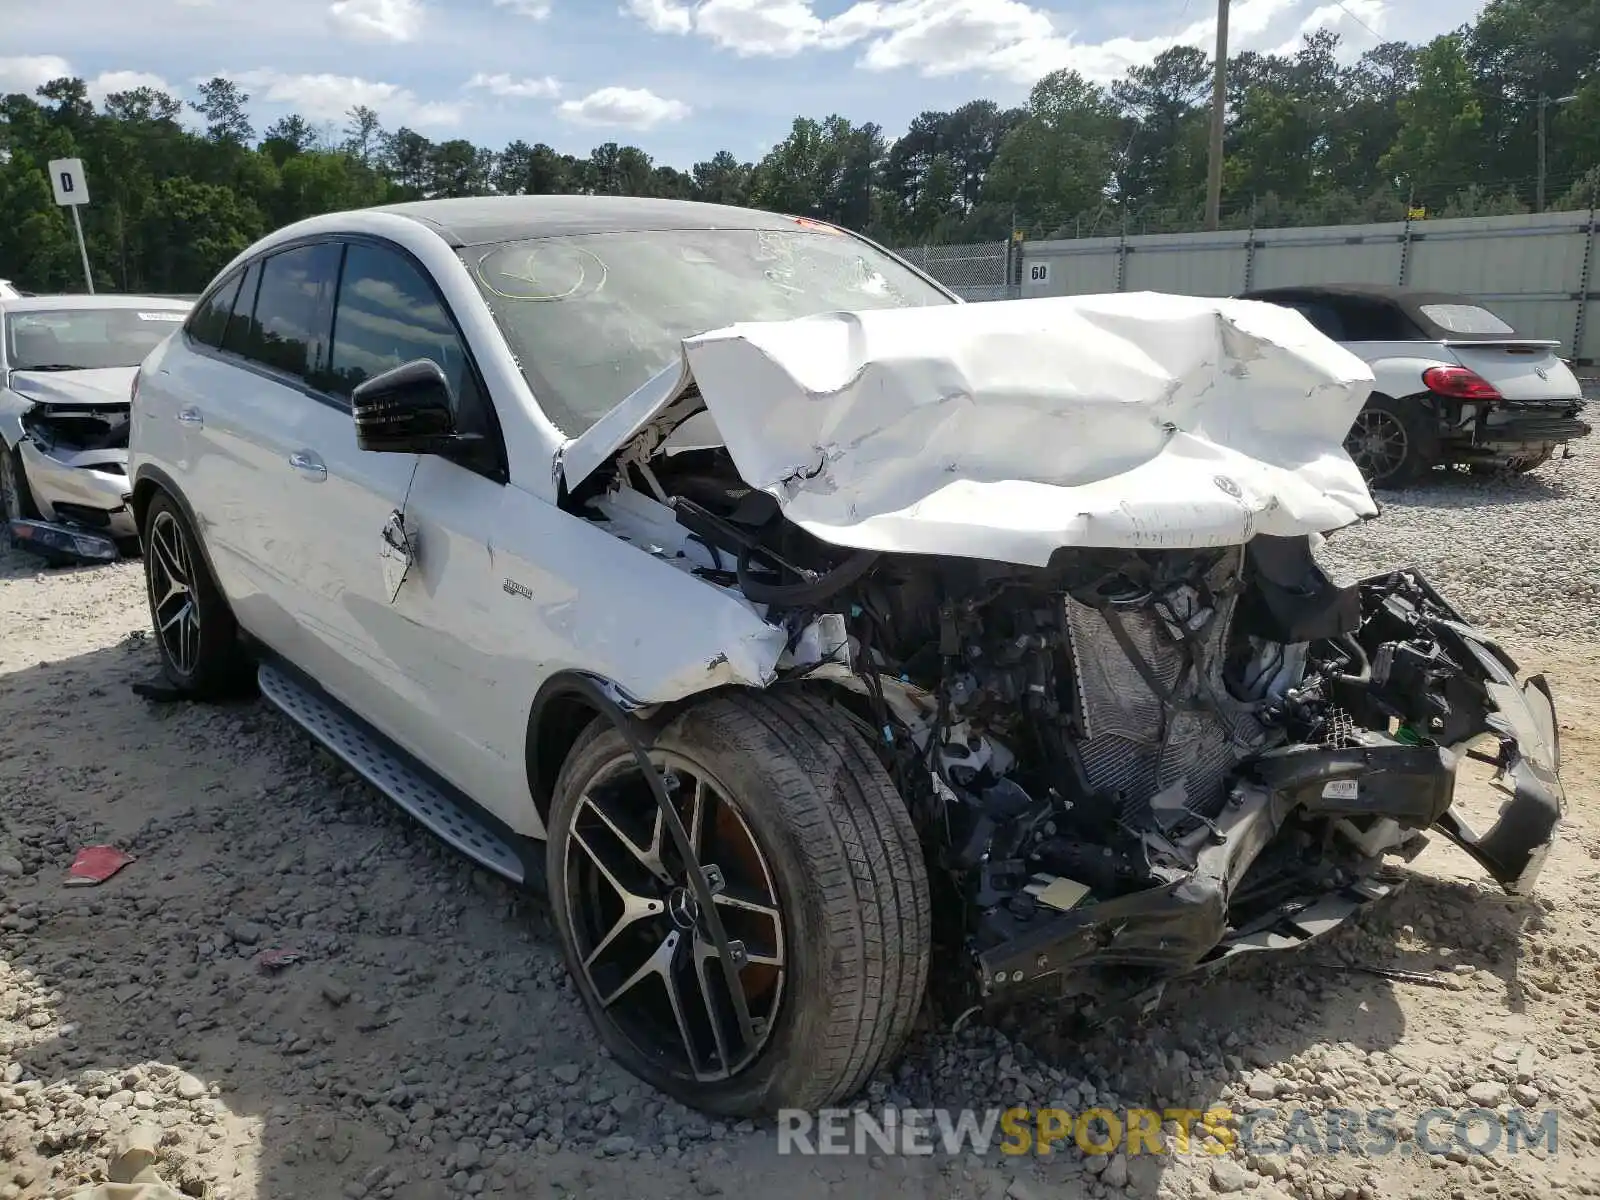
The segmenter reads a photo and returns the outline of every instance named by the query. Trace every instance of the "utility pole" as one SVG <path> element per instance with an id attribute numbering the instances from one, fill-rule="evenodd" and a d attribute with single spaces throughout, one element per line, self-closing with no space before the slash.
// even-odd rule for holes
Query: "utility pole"
<path id="1" fill-rule="evenodd" d="M 1226 73 L 1228 37 L 1228 14 L 1229 0 L 1218 0 L 1216 41 L 1208 170 L 1207 202 L 1205 224 L 1206 230 L 1213 231 L 1219 228 L 1222 177 L 1226 91 Z"/>
<path id="2" fill-rule="evenodd" d="M 1545 211 L 1546 173 L 1546 141 L 1547 111 L 1550 101 L 1548 96 L 1541 94 L 1538 99 L 1537 142 L 1537 169 L 1536 212 L 1541 213 Z"/>
<path id="3" fill-rule="evenodd" d="M 1545 211 L 1546 183 L 1547 109 L 1552 104 L 1568 104 L 1577 98 L 1574 94 L 1554 98 L 1542 93 L 1537 99 L 1537 176 L 1536 213 Z"/>

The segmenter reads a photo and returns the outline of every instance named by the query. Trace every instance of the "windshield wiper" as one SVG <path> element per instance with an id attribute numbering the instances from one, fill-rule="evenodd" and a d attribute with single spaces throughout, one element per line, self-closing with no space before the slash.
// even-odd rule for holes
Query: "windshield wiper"
<path id="1" fill-rule="evenodd" d="M 44 364 L 14 367 L 13 370 L 21 372 L 52 372 L 71 371 L 91 369 L 77 364 L 65 364 L 54 363 L 50 364 Z"/>

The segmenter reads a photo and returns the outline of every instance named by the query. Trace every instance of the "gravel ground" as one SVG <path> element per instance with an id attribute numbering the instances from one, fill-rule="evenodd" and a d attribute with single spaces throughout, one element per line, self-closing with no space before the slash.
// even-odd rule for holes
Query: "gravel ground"
<path id="1" fill-rule="evenodd" d="M 1525 476 L 1478 477 L 1459 471 L 1436 470 L 1426 484 L 1403 491 L 1376 493 L 1382 516 L 1333 535 L 1323 557 L 1332 565 L 1363 571 L 1416 563 L 1449 587 L 1449 596 L 1468 616 L 1506 636 L 1524 639 L 1565 638 L 1600 642 L 1600 437 L 1577 442 L 1571 458 L 1556 460 Z"/>
<path id="2" fill-rule="evenodd" d="M 870 1085 L 868 1105 L 1034 1105 L 1308 1110 L 1320 1131 L 1330 1110 L 1390 1108 L 1403 1131 L 1430 1107 L 1559 1110 L 1559 1152 L 1464 1154 L 1328 1152 L 1114 1155 L 781 1158 L 771 1128 L 710 1122 L 642 1086 L 607 1059 L 580 1013 L 542 909 L 444 851 L 259 702 L 219 708 L 148 705 L 127 687 L 154 672 L 138 564 L 44 572 L 16 554 L 0 559 L 0 1164 L 0 1200 L 51 1195 L 99 1171 L 109 1141 L 134 1121 L 162 1126 L 163 1171 L 189 1195 L 246 1198 L 680 1196 L 1199 1197 L 1242 1192 L 1261 1200 L 1600 1194 L 1599 952 L 1600 600 L 1593 503 L 1600 495 L 1600 445 L 1515 481 L 1446 480 L 1385 501 L 1381 519 L 1334 537 L 1324 554 L 1343 571 L 1416 563 L 1555 682 L 1561 707 L 1570 820 L 1535 901 L 1509 901 L 1440 839 L 1401 875 L 1407 886 L 1360 922 L 1294 955 L 1248 962 L 1172 989 L 1154 1013 L 1099 1022 L 1035 1008 L 952 1033 L 925 1023 L 901 1067 Z M 110 840 L 137 860 L 98 890 L 61 886 L 76 848 Z M 1492 813 L 1494 796 L 1479 778 L 1463 781 L 1463 805 Z M 274 973 L 258 960 L 274 948 L 302 956 Z M 1415 973 L 1402 981 L 1363 972 L 1373 966 Z"/>

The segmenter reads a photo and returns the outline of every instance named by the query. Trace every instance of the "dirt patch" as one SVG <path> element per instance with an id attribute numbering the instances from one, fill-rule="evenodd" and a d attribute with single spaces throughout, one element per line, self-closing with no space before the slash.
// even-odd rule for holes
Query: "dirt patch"
<path id="1" fill-rule="evenodd" d="M 444 850 L 265 706 L 154 706 L 129 690 L 155 672 L 138 563 L 80 571 L 42 571 L 17 555 L 0 553 L 0 1095 L 0 1198 L 48 1196 L 94 1174 L 114 1133 L 137 1121 L 164 1126 L 163 1170 L 190 1194 L 229 1197 L 631 1196 L 937 1195 L 943 1197 L 1199 1196 L 1243 1191 L 1262 1200 L 1600 1194 L 1600 1155 L 1590 1121 L 1600 1104 L 1600 955 L 1595 946 L 1600 903 L 1600 643 L 1519 642 L 1512 648 L 1556 681 L 1571 815 L 1535 901 L 1509 900 L 1442 838 L 1402 875 L 1407 886 L 1356 926 L 1292 956 L 1247 962 L 1172 990 L 1150 1017 L 1096 1025 L 1037 1010 L 955 1033 L 923 1028 L 903 1065 L 868 1088 L 869 1106 L 1037 1105 L 1305 1110 L 1322 1124 L 1332 1110 L 1390 1108 L 1402 1133 L 1430 1108 L 1559 1111 L 1559 1151 L 1414 1154 L 1412 1137 L 1379 1156 L 1314 1149 L 1154 1156 L 779 1157 L 773 1128 L 713 1123 L 642 1086 L 604 1056 L 570 989 L 542 909 Z M 62 886 L 75 850 L 101 841 L 118 844 L 138 860 L 97 889 Z M 1432 985 L 1363 974 L 1368 966 L 1413 971 Z M 1471 780 L 1466 802 L 1494 811 L 1487 784 Z M 260 960 L 269 950 L 300 956 L 272 970 Z"/>

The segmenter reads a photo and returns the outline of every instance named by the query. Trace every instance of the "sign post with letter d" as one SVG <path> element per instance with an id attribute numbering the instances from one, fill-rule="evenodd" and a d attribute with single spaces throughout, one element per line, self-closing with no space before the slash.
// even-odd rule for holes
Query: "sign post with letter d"
<path id="1" fill-rule="evenodd" d="M 49 161 L 48 167 L 56 204 L 71 208 L 88 293 L 94 294 L 93 280 L 78 208 L 90 202 L 81 159 L 73 158 Z"/>

